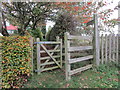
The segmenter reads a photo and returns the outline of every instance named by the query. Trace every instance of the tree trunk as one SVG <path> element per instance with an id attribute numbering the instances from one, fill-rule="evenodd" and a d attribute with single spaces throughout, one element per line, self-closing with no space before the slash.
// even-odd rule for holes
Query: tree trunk
<path id="1" fill-rule="evenodd" d="M 3 12 L 2 13 L 2 22 L 3 20 L 2 32 L 3 36 L 9 36 L 9 33 L 7 31 L 5 18 Z M 4 25 L 4 29 L 3 27 Z"/>

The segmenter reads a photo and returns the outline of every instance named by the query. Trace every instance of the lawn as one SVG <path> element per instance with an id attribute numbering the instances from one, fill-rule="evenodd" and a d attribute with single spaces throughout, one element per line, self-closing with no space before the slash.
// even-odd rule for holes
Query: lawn
<path id="1" fill-rule="evenodd" d="M 118 71 L 118 67 L 117 67 L 114 65 L 110 66 L 109 64 L 109 66 L 105 65 L 101 65 L 101 66 L 97 68 L 93 68 L 89 70 L 85 71 L 81 73 L 79 73 L 75 75 L 73 75 L 71 80 L 67 82 L 66 80 L 65 82 L 65 72 L 62 70 L 58 69 L 53 71 L 43 72 L 39 75 L 35 74 L 31 77 L 29 78 L 27 83 L 24 84 L 23 88 L 117 88 L 118 86 L 118 77 L 119 73 Z"/>

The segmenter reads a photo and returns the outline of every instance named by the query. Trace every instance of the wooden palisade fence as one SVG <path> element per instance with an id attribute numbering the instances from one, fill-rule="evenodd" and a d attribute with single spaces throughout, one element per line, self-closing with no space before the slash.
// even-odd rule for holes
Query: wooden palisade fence
<path id="1" fill-rule="evenodd" d="M 104 35 L 101 35 L 101 39 L 100 42 L 101 40 L 100 49 L 100 62 L 101 64 L 105 64 L 112 61 L 118 63 L 118 58 L 119 60 L 118 55 L 118 48 L 119 50 L 118 45 L 119 45 L 118 42 L 118 35 L 112 34 L 106 35 L 108 34 Z"/>
<path id="2" fill-rule="evenodd" d="M 38 73 L 39 75 L 40 73 L 41 72 L 54 69 L 58 68 L 62 68 L 62 39 L 59 39 L 59 37 L 57 37 L 57 41 L 40 41 L 38 37 L 37 40 L 38 41 L 33 44 L 37 44 L 37 70 L 36 70 Z M 46 47 L 46 45 L 55 45 L 54 49 L 50 50 L 49 51 Z M 48 55 L 46 56 L 41 56 L 42 53 L 46 53 Z M 50 66 L 48 69 L 48 67 L 44 67 L 48 65 L 53 65 L 54 63 L 54 66 Z M 56 56 L 56 53 L 60 53 L 58 54 Z"/>

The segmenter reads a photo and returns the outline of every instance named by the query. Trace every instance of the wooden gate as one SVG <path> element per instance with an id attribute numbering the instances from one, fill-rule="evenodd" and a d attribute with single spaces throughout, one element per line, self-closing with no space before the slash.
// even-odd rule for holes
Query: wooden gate
<path id="1" fill-rule="evenodd" d="M 89 60 L 93 59 L 93 52 L 92 55 L 89 55 L 85 56 L 85 55 L 82 57 L 75 58 L 71 58 L 71 53 L 76 51 L 80 51 L 93 49 L 93 46 L 84 46 L 86 45 L 82 46 L 74 46 L 76 47 L 71 46 L 71 42 L 73 41 L 70 41 L 74 39 L 75 41 L 75 39 L 84 40 L 82 39 L 87 40 L 89 39 L 92 40 L 92 37 L 90 36 L 77 36 L 69 35 L 69 34 L 67 31 L 65 34 L 65 43 L 64 41 L 65 45 L 65 63 L 66 67 L 65 65 L 66 69 L 66 80 L 70 80 L 71 76 L 72 75 L 77 73 L 88 69 L 92 67 L 92 64 L 89 64 L 80 68 L 71 70 L 71 64 L 80 62 Z M 81 54 L 80 52 L 79 54 Z M 74 44 L 74 41 L 73 42 Z"/>
<path id="2" fill-rule="evenodd" d="M 36 44 L 37 44 L 37 70 L 35 70 L 39 73 L 37 74 L 40 74 L 40 72 L 51 70 L 58 68 L 62 68 L 62 39 L 57 38 L 57 41 L 42 41 L 40 42 L 39 38 L 37 38 L 37 42 L 33 43 Z M 47 46 L 52 46 L 53 48 L 52 49 L 48 49 Z"/>

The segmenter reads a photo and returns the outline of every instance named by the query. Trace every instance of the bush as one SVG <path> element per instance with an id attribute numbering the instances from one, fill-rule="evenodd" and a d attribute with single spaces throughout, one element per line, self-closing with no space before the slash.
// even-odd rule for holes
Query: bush
<path id="1" fill-rule="evenodd" d="M 65 13 L 62 14 L 58 17 L 54 26 L 50 31 L 49 33 L 49 37 L 48 40 L 51 41 L 55 41 L 56 40 L 56 36 L 58 36 L 62 39 L 63 39 L 64 42 L 64 34 L 65 32 L 69 32 L 71 34 L 76 34 L 77 29 L 76 28 L 78 24 L 77 20 L 76 19 L 76 18 L 69 14 Z"/>
<path id="2" fill-rule="evenodd" d="M 40 38 L 41 42 L 43 39 L 43 34 L 40 28 L 36 28 L 35 30 L 28 30 L 31 35 L 36 38 Z"/>
<path id="3" fill-rule="evenodd" d="M 2 60 L 1 64 L 2 70 L 2 88 L 16 88 L 21 87 L 24 82 L 27 81 L 27 77 L 29 77 L 31 73 L 31 67 L 32 67 L 30 54 L 31 50 L 29 42 L 29 36 L 12 36 L 10 37 L 2 37 Z"/>

